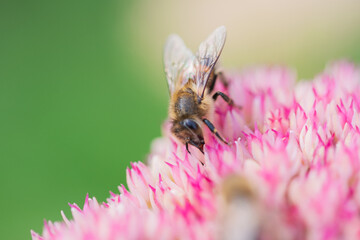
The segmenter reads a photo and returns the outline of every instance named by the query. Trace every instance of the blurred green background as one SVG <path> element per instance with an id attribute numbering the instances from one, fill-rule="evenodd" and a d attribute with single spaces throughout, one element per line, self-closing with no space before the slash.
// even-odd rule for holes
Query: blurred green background
<path id="1" fill-rule="evenodd" d="M 216 27 L 224 24 L 228 30 L 228 40 L 222 56 L 223 66 L 230 68 L 241 68 L 249 65 L 275 63 L 285 64 L 297 69 L 299 77 L 308 79 L 321 70 L 328 61 L 344 57 L 360 62 L 360 3 L 354 0 L 336 1 L 302 1 L 297 3 L 288 1 L 181 1 L 82 1 L 38 1 L 10 0 L 0 2 L 0 182 L 1 196 L 0 201 L 1 239 L 30 239 L 30 229 L 41 232 L 44 218 L 55 221 L 61 219 L 60 210 L 71 216 L 67 202 L 75 202 L 82 206 L 86 192 L 103 202 L 109 195 L 109 190 L 117 192 L 117 186 L 125 181 L 125 170 L 130 161 L 140 161 L 146 158 L 152 139 L 161 135 L 160 127 L 167 114 L 168 94 L 162 67 L 162 47 L 167 35 L 174 32 L 180 34 L 193 50 Z"/>

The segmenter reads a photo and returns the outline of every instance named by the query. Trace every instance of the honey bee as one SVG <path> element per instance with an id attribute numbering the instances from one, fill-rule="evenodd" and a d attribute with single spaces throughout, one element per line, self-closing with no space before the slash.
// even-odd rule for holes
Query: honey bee
<path id="1" fill-rule="evenodd" d="M 223 48 L 226 38 L 226 30 L 224 26 L 221 26 L 208 36 L 206 40 L 201 43 L 195 55 L 186 47 L 182 39 L 177 35 L 170 35 L 166 42 L 164 50 L 164 66 L 170 95 L 169 116 L 172 124 L 171 131 L 177 139 L 181 141 L 186 146 L 186 150 L 190 153 L 189 148 L 189 144 L 194 146 L 203 153 L 204 140 L 203 133 L 201 126 L 205 124 L 216 137 L 226 144 L 228 144 L 226 140 L 222 138 L 208 118 L 208 114 L 211 110 L 214 102 L 220 95 L 228 104 L 233 105 L 233 101 L 225 94 L 219 91 L 212 93 L 218 74 L 215 73 L 215 67 Z"/>

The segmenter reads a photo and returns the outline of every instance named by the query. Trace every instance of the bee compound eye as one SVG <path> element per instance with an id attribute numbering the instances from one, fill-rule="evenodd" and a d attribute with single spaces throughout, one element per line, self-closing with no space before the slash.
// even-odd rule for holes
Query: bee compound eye
<path id="1" fill-rule="evenodd" d="M 191 129 L 192 130 L 196 130 L 198 127 L 197 123 L 193 120 L 189 119 L 184 119 L 186 120 L 182 121 L 182 125 Z"/>

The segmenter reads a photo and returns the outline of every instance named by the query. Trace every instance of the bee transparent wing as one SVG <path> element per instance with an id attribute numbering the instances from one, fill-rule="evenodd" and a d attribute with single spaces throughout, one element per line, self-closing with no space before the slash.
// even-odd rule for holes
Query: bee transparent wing
<path id="1" fill-rule="evenodd" d="M 206 86 L 210 75 L 213 70 L 216 63 L 222 51 L 226 38 L 226 29 L 223 25 L 214 31 L 205 41 L 201 43 L 198 50 L 196 54 L 196 80 L 198 92 L 199 96 L 203 97 L 205 92 Z"/>
<path id="2" fill-rule="evenodd" d="M 192 52 L 186 46 L 183 41 L 179 36 L 174 34 L 169 36 L 166 42 L 164 50 L 164 64 L 166 76 L 170 94 L 172 94 L 177 86 L 180 84 L 184 84 L 193 74 L 194 70 L 194 56 Z"/>

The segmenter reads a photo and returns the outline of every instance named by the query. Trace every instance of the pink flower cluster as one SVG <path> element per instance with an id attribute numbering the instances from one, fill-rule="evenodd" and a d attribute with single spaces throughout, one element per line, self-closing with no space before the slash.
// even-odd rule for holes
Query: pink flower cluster
<path id="1" fill-rule="evenodd" d="M 248 239 L 229 233 L 227 224 L 236 224 L 236 220 L 231 220 L 236 211 L 230 214 L 221 189 L 224 180 L 231 175 L 242 175 L 254 190 L 259 207 L 260 211 L 248 211 L 247 202 L 239 201 L 235 204 L 241 213 L 247 211 L 248 216 L 238 228 L 254 227 L 258 239 L 360 239 L 360 69 L 351 63 L 342 60 L 330 66 L 313 80 L 297 82 L 293 72 L 283 67 L 268 67 L 249 69 L 239 74 L 226 73 L 229 83 L 226 87 L 218 80 L 216 88 L 227 93 L 241 109 L 229 106 L 220 99 L 215 103 L 214 124 L 222 135 L 232 143 L 228 146 L 220 142 L 205 128 L 205 155 L 190 147 L 192 155 L 188 154 L 183 145 L 176 142 L 170 134 L 168 124 L 164 124 L 164 137 L 155 140 L 146 165 L 140 162 L 131 164 L 131 168 L 127 169 L 127 180 L 128 190 L 123 186 L 119 187 L 120 194 L 112 193 L 105 203 L 98 203 L 96 199 L 87 197 L 82 209 L 75 204 L 70 205 L 74 220 L 69 220 L 62 213 L 64 221 L 56 223 L 46 222 L 41 236 L 32 231 L 32 239 L 175 239 Z M 251 226 L 251 220 L 259 223 Z"/>

